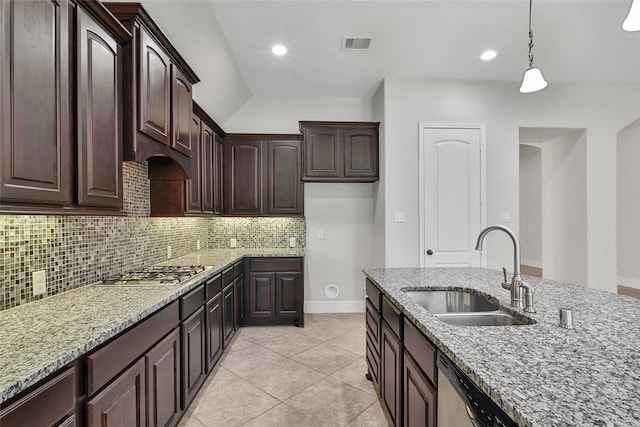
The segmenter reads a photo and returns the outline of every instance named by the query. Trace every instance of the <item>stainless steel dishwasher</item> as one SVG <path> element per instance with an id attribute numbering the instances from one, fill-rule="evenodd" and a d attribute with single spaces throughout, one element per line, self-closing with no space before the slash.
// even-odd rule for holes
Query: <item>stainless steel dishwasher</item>
<path id="1" fill-rule="evenodd" d="M 449 359 L 439 351 L 437 363 L 438 373 L 437 426 L 442 427 L 517 427 L 516 423 L 483 392 Z"/>

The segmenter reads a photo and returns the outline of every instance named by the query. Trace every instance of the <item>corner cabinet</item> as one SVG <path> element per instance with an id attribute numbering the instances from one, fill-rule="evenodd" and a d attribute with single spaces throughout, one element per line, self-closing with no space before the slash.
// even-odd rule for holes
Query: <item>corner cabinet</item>
<path id="1" fill-rule="evenodd" d="M 300 123 L 300 129 L 304 139 L 304 173 L 303 180 L 307 182 L 376 182 L 379 177 L 379 122 L 315 122 L 305 121 Z"/>
<path id="2" fill-rule="evenodd" d="M 253 258 L 248 261 L 247 297 L 245 297 L 244 324 L 251 325 L 293 324 L 297 326 L 304 326 L 304 315 L 303 311 L 304 295 L 303 258 Z"/>
<path id="3" fill-rule="evenodd" d="M 191 119 L 191 159 L 190 163 L 191 173 L 191 178 L 186 181 L 186 201 L 185 212 L 192 214 L 222 214 L 222 170 L 223 165 L 222 152 L 222 143 L 217 131 L 222 132 L 215 123 L 200 106 L 194 103 Z"/>
<path id="4" fill-rule="evenodd" d="M 230 215 L 284 215 L 299 216 L 304 213 L 304 202 L 302 176 L 302 143 L 299 135 L 263 135 L 238 134 L 229 136 L 225 141 L 225 168 L 224 191 L 226 213 Z"/>
<path id="5" fill-rule="evenodd" d="M 199 78 L 175 48 L 171 42 L 139 3 L 105 3 L 106 7 L 114 14 L 133 35 L 133 42 L 127 45 L 123 72 L 124 78 L 124 103 L 125 107 L 124 126 L 124 160 L 144 161 L 153 156 L 167 156 L 180 165 L 187 175 L 191 174 L 190 161 L 192 146 L 192 85 L 199 82 Z"/>
<path id="6" fill-rule="evenodd" d="M 0 5 L 4 19 L 0 20 L 0 36 L 4 41 L 0 47 L 0 90 L 3 94 L 0 110 L 2 164 L 0 178 L 1 212 L 33 213 L 58 213 L 53 206 L 65 206 L 65 213 L 87 213 L 86 208 L 118 213 L 122 207 L 122 77 L 123 47 L 132 36 L 99 2 L 43 1 L 3 1 Z"/>

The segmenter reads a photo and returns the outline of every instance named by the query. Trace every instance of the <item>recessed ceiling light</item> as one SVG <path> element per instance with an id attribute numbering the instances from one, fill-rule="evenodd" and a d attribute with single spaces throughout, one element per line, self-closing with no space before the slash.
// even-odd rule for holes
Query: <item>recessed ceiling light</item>
<path id="1" fill-rule="evenodd" d="M 287 51 L 287 49 L 284 45 L 278 44 L 277 44 L 272 47 L 272 53 L 277 56 L 281 56 L 286 55 Z"/>
<path id="2" fill-rule="evenodd" d="M 490 61 L 496 58 L 497 56 L 497 52 L 494 50 L 486 50 L 480 55 L 480 59 L 484 61 Z"/>

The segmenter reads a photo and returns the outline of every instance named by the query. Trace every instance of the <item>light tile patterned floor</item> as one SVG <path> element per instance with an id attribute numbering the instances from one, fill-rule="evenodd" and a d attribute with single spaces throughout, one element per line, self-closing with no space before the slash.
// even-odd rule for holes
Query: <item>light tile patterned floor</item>
<path id="1" fill-rule="evenodd" d="M 348 426 L 385 427 L 389 425 L 372 385 L 365 377 L 367 367 L 365 359 L 365 313 L 344 314 L 306 314 L 304 328 L 286 326 L 241 328 L 181 421 L 178 427 L 225 427 L 240 426 L 263 427 L 293 427 Z"/>

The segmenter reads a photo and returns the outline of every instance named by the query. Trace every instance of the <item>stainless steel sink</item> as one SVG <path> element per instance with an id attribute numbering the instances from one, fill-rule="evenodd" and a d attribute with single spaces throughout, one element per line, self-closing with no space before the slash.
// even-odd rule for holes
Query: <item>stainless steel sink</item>
<path id="1" fill-rule="evenodd" d="M 424 291 L 407 291 L 406 293 L 416 303 L 424 308 L 432 314 L 451 313 L 485 312 L 499 310 L 499 303 L 493 302 L 484 296 L 466 291 L 448 291 L 426 290 Z"/>
<path id="2" fill-rule="evenodd" d="M 459 326 L 506 326 L 527 325 L 534 324 L 536 321 L 528 320 L 522 320 L 515 317 L 504 311 L 495 311 L 491 312 L 457 313 L 437 314 L 435 317 L 446 323 Z"/>
<path id="3" fill-rule="evenodd" d="M 500 309 L 499 303 L 484 296 L 463 290 L 446 291 L 442 290 L 404 291 L 416 304 L 424 308 L 440 320 L 446 323 L 459 326 L 504 326 L 527 325 L 537 323 L 531 319 L 521 320 Z"/>

